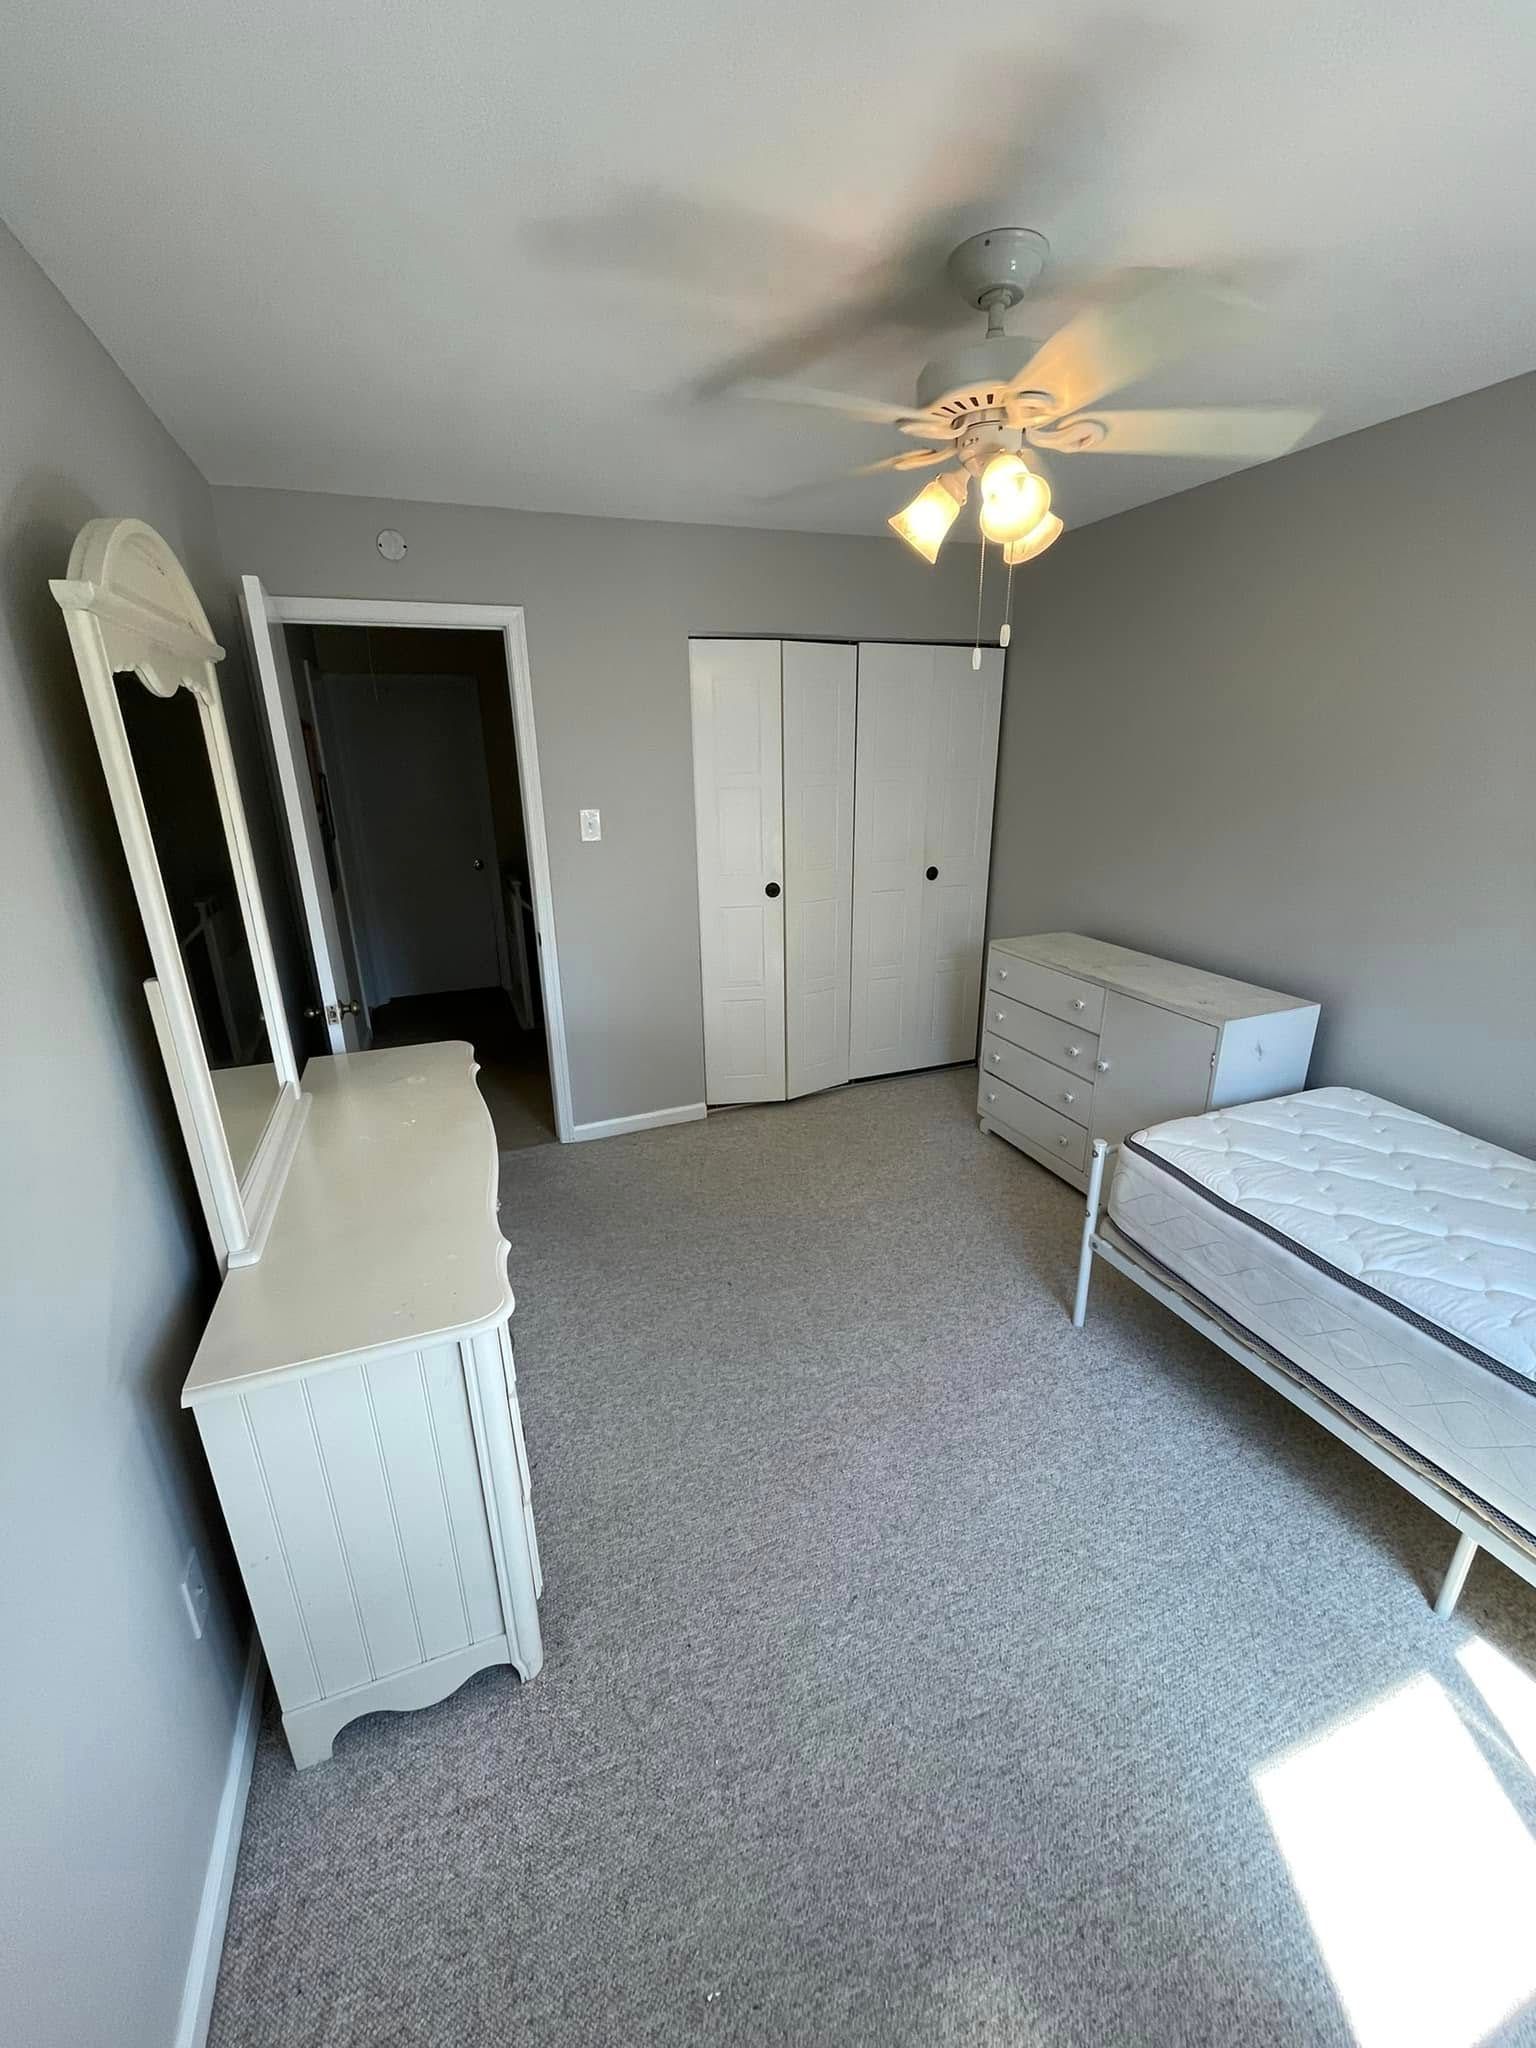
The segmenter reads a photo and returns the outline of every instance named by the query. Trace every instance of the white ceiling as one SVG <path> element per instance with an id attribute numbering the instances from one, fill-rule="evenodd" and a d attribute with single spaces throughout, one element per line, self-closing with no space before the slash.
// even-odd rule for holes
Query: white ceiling
<path id="1" fill-rule="evenodd" d="M 943 249 L 983 226 L 1032 225 L 1054 248 L 1041 302 L 1010 321 L 1024 335 L 1058 325 L 1102 274 L 1130 264 L 1233 267 L 1266 301 L 1262 338 L 1162 375 L 1146 401 L 1314 403 L 1325 439 L 1536 366 L 1535 18 L 1530 0 L 1153 1 L 1136 14 L 1092 16 L 1068 0 L 893 0 L 882 8 L 839 0 L 620 0 L 529 6 L 518 0 L 263 0 L 52 0 L 11 14 L 0 76 L 0 210 L 206 473 L 221 482 L 822 530 L 874 531 L 912 488 L 903 478 L 818 481 L 905 443 L 880 428 L 689 393 L 716 366 L 910 274 L 935 276 L 934 327 L 888 329 L 799 366 L 803 380 L 904 400 L 938 341 L 981 332 L 937 280 Z M 1221 471 L 1167 460 L 1085 456 L 1057 461 L 1058 502 L 1074 524 L 1168 494 Z"/>

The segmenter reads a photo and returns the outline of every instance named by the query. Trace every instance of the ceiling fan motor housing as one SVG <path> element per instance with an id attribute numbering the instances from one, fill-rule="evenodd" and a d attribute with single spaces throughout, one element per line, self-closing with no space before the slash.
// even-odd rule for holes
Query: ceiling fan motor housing
<path id="1" fill-rule="evenodd" d="M 1027 412 L 1043 418 L 1055 409 L 1049 395 L 1011 392 L 1010 386 L 1034 351 L 1035 343 L 1013 335 L 987 339 L 927 363 L 919 375 L 916 394 L 919 407 L 954 423 L 957 429 L 970 418 L 1011 407 L 1015 418 L 1022 421 Z"/>

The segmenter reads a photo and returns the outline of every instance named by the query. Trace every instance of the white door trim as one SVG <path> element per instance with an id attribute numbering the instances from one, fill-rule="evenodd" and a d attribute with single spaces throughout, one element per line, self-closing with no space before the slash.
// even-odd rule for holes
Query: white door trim
<path id="1" fill-rule="evenodd" d="M 509 681 L 536 926 L 540 936 L 539 961 L 553 1105 L 559 1142 L 571 1142 L 576 1132 L 572 1115 L 568 1052 L 558 964 L 555 915 L 537 745 L 529 659 L 523 607 L 422 601 L 291 597 L 268 593 L 270 614 L 283 625 L 347 625 L 457 629 L 492 629 L 502 632 Z"/>

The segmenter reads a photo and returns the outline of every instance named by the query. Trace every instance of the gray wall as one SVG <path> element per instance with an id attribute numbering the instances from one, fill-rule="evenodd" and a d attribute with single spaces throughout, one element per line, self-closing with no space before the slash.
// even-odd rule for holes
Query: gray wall
<path id="1" fill-rule="evenodd" d="M 64 574 L 74 534 L 90 516 L 134 512 L 164 531 L 206 596 L 224 587 L 208 489 L 105 353 L 11 237 L 0 227 L 0 872 L 5 875 L 0 1020 L 0 1563 L 5 1621 L 0 1730 L 5 1786 L 0 1842 L 0 2006 L 6 2038 L 36 2048 L 157 2048 L 172 2037 L 234 1724 L 243 1657 L 216 1579 L 221 1547 L 203 1518 L 201 1449 L 175 1402 L 211 1291 L 210 1258 L 140 986 L 149 964 L 68 643 L 46 579 Z M 215 1581 L 212 1625 L 201 1644 L 192 1640 L 177 1591 L 186 1554 L 197 1544 Z"/>
<path id="2" fill-rule="evenodd" d="M 1321 999 L 1324 1018 L 1311 1080 L 1361 1086 L 1525 1151 L 1536 1150 L 1536 563 L 1536 377 L 1520 379 L 1115 518 L 1064 538 L 1019 591 L 1005 705 L 990 924 L 993 935 L 1074 928 Z"/>
<path id="3" fill-rule="evenodd" d="M 867 539 L 584 519 L 449 506 L 228 488 L 214 491 L 229 572 L 255 572 L 275 594 L 521 604 L 525 607 L 576 1120 L 579 1124 L 697 1102 L 703 1098 L 702 1028 L 686 641 L 690 635 L 741 634 L 967 639 L 974 623 L 976 557 L 972 547 L 951 547 L 931 571 L 890 538 Z M 381 559 L 374 538 L 386 526 L 404 533 L 409 553 L 399 565 Z M 603 841 L 582 844 L 577 815 L 583 806 L 602 809 Z"/>

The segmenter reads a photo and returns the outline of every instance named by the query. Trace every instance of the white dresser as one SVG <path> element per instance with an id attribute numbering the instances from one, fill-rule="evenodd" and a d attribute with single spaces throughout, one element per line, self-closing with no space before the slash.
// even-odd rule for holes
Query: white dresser
<path id="1" fill-rule="evenodd" d="M 468 1044 L 448 1043 L 311 1060 L 302 1077 L 311 1103 L 260 1262 L 228 1272 L 182 1394 L 195 1414 L 298 1766 L 327 1758 L 336 1732 L 361 1713 L 434 1703 L 486 1665 L 510 1663 L 530 1680 L 543 1662 L 537 1608 L 540 1574 L 509 1329 L 513 1301 L 496 1213 L 497 1147 Z"/>
<path id="2" fill-rule="evenodd" d="M 1075 934 L 1053 933 L 993 941 L 989 946 L 980 1056 L 978 1111 L 984 1131 L 994 1132 L 1083 1190 L 1091 1142 L 1100 1137 L 1112 1143 L 1149 1124 L 1303 1089 L 1319 1015 L 1318 1004 Z"/>

